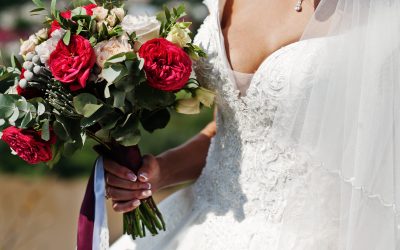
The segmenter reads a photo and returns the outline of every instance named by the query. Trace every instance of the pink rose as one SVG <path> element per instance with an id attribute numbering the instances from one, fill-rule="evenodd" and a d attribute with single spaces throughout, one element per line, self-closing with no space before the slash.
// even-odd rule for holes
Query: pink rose
<path id="1" fill-rule="evenodd" d="M 65 84 L 69 85 L 71 90 L 74 91 L 86 87 L 86 83 L 89 77 L 91 69 L 92 69 L 96 61 L 95 53 L 89 41 L 80 35 L 73 35 L 68 46 L 61 40 L 59 41 L 55 50 L 50 55 L 49 62 L 48 60 L 49 67 L 55 79 Z"/>
<path id="2" fill-rule="evenodd" d="M 187 83 L 190 77 L 192 70 L 192 61 L 185 51 L 181 48 L 163 38 L 155 38 L 144 43 L 139 50 L 139 56 L 145 60 L 144 69 L 148 82 L 151 87 L 165 91 L 177 91 L 183 88 Z"/>

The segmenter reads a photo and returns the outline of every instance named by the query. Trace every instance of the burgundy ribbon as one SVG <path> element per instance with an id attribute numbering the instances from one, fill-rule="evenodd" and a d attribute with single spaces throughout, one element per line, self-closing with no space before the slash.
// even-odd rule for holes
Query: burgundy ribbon
<path id="1" fill-rule="evenodd" d="M 95 204 L 94 181 L 94 177 L 95 167 L 93 167 L 90 178 L 87 185 L 86 190 L 83 201 L 81 206 L 78 224 L 77 246 L 77 250 L 92 250 L 93 238 L 94 223 L 95 215 Z"/>

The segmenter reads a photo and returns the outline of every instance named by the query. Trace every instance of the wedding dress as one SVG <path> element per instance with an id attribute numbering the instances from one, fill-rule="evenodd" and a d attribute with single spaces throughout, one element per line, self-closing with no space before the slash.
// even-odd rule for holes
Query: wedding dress
<path id="1" fill-rule="evenodd" d="M 307 163 L 288 148 L 279 148 L 269 130 L 275 111 L 276 102 L 286 94 L 288 88 L 293 88 L 300 92 L 307 83 L 308 74 L 313 68 L 313 57 L 317 56 L 322 42 L 318 40 L 301 41 L 281 48 L 266 59 L 253 76 L 245 96 L 240 94 L 235 81 L 235 77 L 227 61 L 219 24 L 218 9 L 215 3 L 209 4 L 210 13 L 198 33 L 195 42 L 206 50 L 209 58 L 196 64 L 196 73 L 201 83 L 216 91 L 218 109 L 217 122 L 218 132 L 211 144 L 206 166 L 197 182 L 192 186 L 176 193 L 160 204 L 160 208 L 165 217 L 167 228 L 166 232 L 154 237 L 137 240 L 135 245 L 128 236 L 123 236 L 111 249 L 123 250 L 128 249 L 219 249 L 281 249 L 312 249 L 316 241 L 325 241 L 327 247 L 314 249 L 330 249 L 330 238 L 335 236 L 335 226 L 334 221 L 316 235 L 309 232 L 297 234 L 300 229 L 284 225 L 284 221 L 297 220 L 301 217 L 311 216 L 309 208 L 302 207 L 300 190 L 308 186 L 307 177 L 309 170 Z M 298 57 L 308 57 L 307 63 L 300 65 L 296 64 Z M 294 79 L 287 78 L 291 70 L 299 71 Z"/>
<path id="2" fill-rule="evenodd" d="M 208 58 L 197 62 L 195 66 L 197 76 L 200 82 L 217 93 L 216 101 L 218 110 L 216 119 L 218 131 L 211 143 L 206 164 L 199 179 L 192 185 L 173 194 L 159 205 L 167 225 L 167 232 L 134 241 L 126 235 L 119 239 L 110 249 L 117 250 L 143 249 L 168 250 L 224 249 L 235 250 L 253 249 L 280 250 L 328 250 L 332 249 L 373 250 L 396 250 L 399 230 L 395 205 L 397 199 L 383 194 L 393 192 L 388 187 L 384 190 L 365 184 L 372 178 L 359 181 L 360 171 L 346 172 L 346 168 L 331 169 L 329 163 L 339 166 L 355 166 L 344 160 L 358 153 L 329 157 L 326 166 L 286 138 L 300 138 L 296 132 L 301 128 L 309 132 L 314 128 L 313 136 L 302 136 L 316 142 L 315 133 L 323 138 L 330 133 L 304 122 L 301 118 L 312 112 L 304 107 L 315 95 L 310 90 L 316 84 L 330 83 L 328 87 L 334 89 L 342 83 L 352 87 L 358 84 L 358 80 L 332 82 L 330 76 L 351 76 L 355 74 L 341 74 L 339 67 L 345 63 L 336 64 L 337 71 L 329 70 L 329 64 L 319 65 L 323 56 L 341 36 L 309 37 L 281 48 L 265 59 L 253 76 L 245 94 L 228 62 L 220 25 L 221 10 L 225 1 L 205 0 L 210 12 L 194 41 L 208 53 Z M 380 5 L 384 1 L 362 0 L 321 1 L 333 9 L 338 8 L 342 14 L 350 4 Z M 342 120 L 331 119 L 328 125 L 332 123 L 332 135 L 336 136 L 335 127 L 340 127 Z M 333 139 L 326 152 L 338 152 L 338 148 Z M 343 144 L 341 138 L 337 137 L 337 143 L 347 149 L 359 144 Z M 349 53 L 350 65 L 358 65 L 355 61 L 365 59 L 360 57 L 351 58 Z M 378 179 L 392 187 L 390 177 Z M 337 106 L 351 103 L 345 99 L 339 99 Z M 315 118 L 320 112 L 316 112 L 314 118 L 318 121 L 325 121 L 323 116 Z M 344 121 L 352 121 L 356 116 L 345 116 Z M 340 98 L 347 95 L 338 91 L 333 93 Z M 322 108 L 330 105 L 320 99 Z M 341 115 L 332 108 L 330 113 Z M 353 126 L 351 131 L 361 134 Z M 368 77 L 364 82 L 372 78 L 372 72 Z M 378 142 L 372 133 L 371 138 Z M 363 158 L 375 155 L 371 153 Z M 370 162 L 364 162 L 365 168 Z M 373 171 L 375 177 L 379 171 Z M 360 45 L 360 50 L 366 48 Z"/>

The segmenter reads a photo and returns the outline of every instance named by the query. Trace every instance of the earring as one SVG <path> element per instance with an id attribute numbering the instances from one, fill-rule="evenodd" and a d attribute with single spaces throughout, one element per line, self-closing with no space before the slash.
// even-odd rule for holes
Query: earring
<path id="1" fill-rule="evenodd" d="M 302 10 L 302 4 L 303 0 L 298 0 L 296 6 L 295 5 L 295 9 L 297 12 L 301 12 Z"/>

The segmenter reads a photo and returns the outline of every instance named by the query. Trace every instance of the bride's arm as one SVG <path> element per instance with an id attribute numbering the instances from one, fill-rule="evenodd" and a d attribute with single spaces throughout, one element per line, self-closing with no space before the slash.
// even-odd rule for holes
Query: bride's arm
<path id="1" fill-rule="evenodd" d="M 211 139 L 216 133 L 216 125 L 213 121 L 196 136 L 184 144 L 176 148 L 171 149 L 157 156 L 147 155 L 143 157 L 143 165 L 138 172 L 137 177 L 128 169 L 119 165 L 111 160 L 105 160 L 104 164 L 106 170 L 107 194 L 113 201 L 113 207 L 115 211 L 122 212 L 126 212 L 134 209 L 140 204 L 139 200 L 151 196 L 153 192 L 166 187 L 187 181 L 194 180 L 199 176 L 205 164 L 208 151 Z"/>

